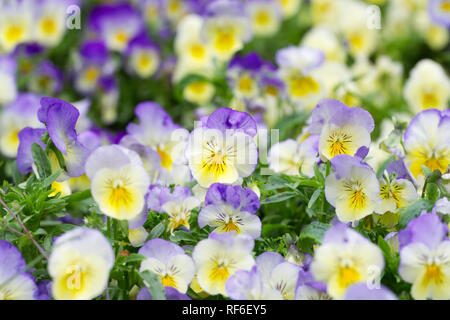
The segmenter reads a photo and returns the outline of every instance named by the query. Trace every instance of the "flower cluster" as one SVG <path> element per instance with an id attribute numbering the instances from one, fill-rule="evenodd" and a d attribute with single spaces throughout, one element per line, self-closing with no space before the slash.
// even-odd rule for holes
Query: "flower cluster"
<path id="1" fill-rule="evenodd" d="M 450 0 L 409 1 L 391 0 L 140 0 L 136 1 L 0 0 L 0 269 L 0 300 L 23 299 L 95 300 L 228 299 L 239 300 L 450 299 L 450 84 L 448 56 L 450 17 Z"/>

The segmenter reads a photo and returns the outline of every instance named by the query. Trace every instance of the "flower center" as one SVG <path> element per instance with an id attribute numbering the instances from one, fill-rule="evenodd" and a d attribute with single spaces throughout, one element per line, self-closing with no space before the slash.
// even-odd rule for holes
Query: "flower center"
<path id="1" fill-rule="evenodd" d="M 345 133 L 342 133 L 338 131 L 333 131 L 329 136 L 327 141 L 330 145 L 329 148 L 329 152 L 331 155 L 333 157 L 340 154 L 349 154 L 348 144 L 352 142 L 352 136 L 349 135 Z"/>
<path id="2" fill-rule="evenodd" d="M 437 265 L 433 263 L 432 265 L 428 265 L 425 274 L 423 278 L 423 284 L 426 286 L 430 284 L 432 282 L 435 284 L 442 284 L 444 280 L 444 277 L 441 270 L 440 266 Z"/>
<path id="3" fill-rule="evenodd" d="M 173 277 L 167 274 L 165 276 L 161 277 L 162 285 L 166 287 L 176 287 L 176 285 L 175 281 Z"/>
<path id="4" fill-rule="evenodd" d="M 47 34 L 53 34 L 55 33 L 57 28 L 54 20 L 50 18 L 45 18 L 41 23 L 41 27 L 43 31 Z"/>
<path id="5" fill-rule="evenodd" d="M 8 28 L 6 32 L 6 39 L 10 42 L 15 42 L 19 40 L 23 35 L 24 31 L 21 27 L 17 26 L 12 26 Z"/>
<path id="6" fill-rule="evenodd" d="M 230 31 L 219 31 L 214 44 L 215 48 L 220 51 L 225 51 L 225 52 L 230 50 L 234 47 L 236 42 L 233 33 Z"/>
<path id="7" fill-rule="evenodd" d="M 123 44 L 127 43 L 128 39 L 128 35 L 123 31 L 119 31 L 115 33 L 115 39 L 118 43 Z"/>
<path id="8" fill-rule="evenodd" d="M 320 89 L 320 87 L 318 83 L 311 77 L 309 76 L 305 76 L 307 77 L 296 77 L 290 80 L 290 89 L 291 95 L 298 97 L 304 97 L 308 95 L 313 93 L 317 93 Z"/>
<path id="9" fill-rule="evenodd" d="M 366 196 L 364 192 L 363 191 L 362 185 L 358 181 L 352 183 L 347 181 L 344 185 L 344 190 L 349 193 L 350 193 L 350 206 L 355 209 L 361 209 L 365 207 L 366 201 Z"/>
<path id="10" fill-rule="evenodd" d="M 441 3 L 441 7 L 440 5 L 441 10 L 447 13 L 450 13 L 450 1 L 443 1 L 445 2 Z"/>
<path id="11" fill-rule="evenodd" d="M 125 186 L 124 188 L 124 184 L 122 180 L 117 180 L 113 182 L 112 188 L 109 200 L 111 205 L 116 208 L 118 208 L 122 206 L 126 207 L 130 205 L 132 201 L 132 196 L 131 194 Z"/>
<path id="12" fill-rule="evenodd" d="M 227 279 L 229 277 L 230 273 L 230 272 L 227 265 L 223 262 L 219 263 L 218 262 L 211 272 L 210 276 L 211 280 L 216 281 L 223 281 Z"/>
<path id="13" fill-rule="evenodd" d="M 386 200 L 390 199 L 391 197 L 396 203 L 398 208 L 399 207 L 400 207 L 402 200 L 401 195 L 403 188 L 402 186 L 396 183 L 394 183 L 390 185 L 386 184 L 381 186 L 380 189 L 380 198 Z"/>
<path id="14" fill-rule="evenodd" d="M 191 46 L 190 51 L 192 56 L 197 59 L 202 59 L 205 55 L 206 51 L 204 47 L 205 46 L 203 46 L 199 44 L 196 44 Z"/>
<path id="15" fill-rule="evenodd" d="M 359 273 L 356 269 L 352 267 L 347 266 L 345 267 L 341 267 L 339 270 L 339 285 L 344 288 L 346 288 L 350 285 L 360 280 L 360 278 L 361 278 Z"/>
<path id="16" fill-rule="evenodd" d="M 435 94 L 433 93 L 424 93 L 422 97 L 422 105 L 424 109 L 435 108 L 439 106 L 439 101 Z"/>
<path id="17" fill-rule="evenodd" d="M 261 26 L 266 26 L 270 21 L 270 16 L 267 11 L 261 10 L 256 15 L 255 19 L 257 24 Z"/>
<path id="18" fill-rule="evenodd" d="M 253 87 L 253 82 L 249 75 L 245 75 L 240 78 L 238 86 L 240 91 L 247 93 L 249 93 L 252 91 Z"/>

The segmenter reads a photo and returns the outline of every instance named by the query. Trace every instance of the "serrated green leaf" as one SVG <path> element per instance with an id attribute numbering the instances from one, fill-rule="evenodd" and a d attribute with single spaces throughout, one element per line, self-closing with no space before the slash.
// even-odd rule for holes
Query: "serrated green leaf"
<path id="1" fill-rule="evenodd" d="M 160 237 L 163 232 L 164 232 L 165 228 L 165 224 L 162 222 L 160 222 L 151 230 L 149 234 L 148 239 L 154 239 Z"/>

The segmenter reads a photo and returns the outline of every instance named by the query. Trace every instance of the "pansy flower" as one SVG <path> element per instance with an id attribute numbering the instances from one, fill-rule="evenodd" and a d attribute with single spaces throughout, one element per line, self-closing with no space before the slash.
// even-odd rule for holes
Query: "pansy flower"
<path id="1" fill-rule="evenodd" d="M 375 172 L 366 164 L 361 162 L 360 158 L 343 155 L 338 155 L 331 160 L 333 171 L 325 180 L 325 195 L 328 202 L 336 208 L 336 214 L 339 220 L 343 222 L 354 222 L 363 218 L 373 213 L 379 202 L 380 185 Z"/>
<path id="2" fill-rule="evenodd" d="M 293 46 L 289 46 L 278 51 L 276 55 L 276 61 L 279 67 L 278 73 L 280 78 L 284 81 L 289 99 L 299 105 L 300 108 L 311 110 L 314 105 L 324 97 L 324 87 L 316 72 L 317 68 L 321 66 L 325 59 L 325 54 L 320 50 L 303 46 L 301 47 Z"/>
<path id="3" fill-rule="evenodd" d="M 48 263 L 48 271 L 53 280 L 52 285 L 52 291 L 54 299 L 63 300 L 81 300 L 92 299 L 98 296 L 104 291 L 107 286 L 109 275 L 114 263 L 114 253 L 110 243 L 102 234 L 100 231 L 87 228 L 76 228 L 58 237 L 54 242 Z"/>
<path id="4" fill-rule="evenodd" d="M 38 115 L 39 121 L 45 124 L 49 135 L 56 148 L 62 153 L 67 168 L 67 172 L 59 177 L 57 181 L 62 181 L 68 179 L 68 177 L 78 177 L 84 174 L 84 165 L 89 154 L 89 150 L 78 140 L 78 134 L 75 128 L 80 113 L 77 108 L 65 101 L 59 99 L 49 98 L 42 98 L 40 102 L 41 106 L 38 111 Z M 50 152 L 49 156 L 52 166 L 53 172 L 60 168 L 59 163 L 54 152 Z"/>
<path id="5" fill-rule="evenodd" d="M 153 75 L 157 70 L 160 64 L 160 50 L 158 46 L 149 39 L 148 35 L 144 31 L 140 34 L 132 39 L 128 45 L 126 52 L 126 56 L 128 57 L 128 65 L 132 73 L 136 74 L 141 78 L 147 78 Z"/>
<path id="6" fill-rule="evenodd" d="M 403 279 L 407 282 L 412 283 L 411 293 L 414 299 L 442 299 L 446 300 L 450 298 L 450 270 L 448 266 L 450 265 L 450 242 L 447 237 L 448 229 L 447 225 L 441 221 L 438 215 L 431 213 L 429 214 L 425 213 L 408 223 L 406 229 L 400 231 L 399 235 L 400 249 L 400 263 L 398 272 Z"/>
<path id="7" fill-rule="evenodd" d="M 168 230 L 172 233 L 177 227 L 182 227 L 190 229 L 190 225 L 189 221 L 192 210 L 200 206 L 201 204 L 200 200 L 190 194 L 191 192 L 188 187 L 175 186 L 172 191 L 170 187 L 164 187 L 156 185 L 151 186 L 146 198 L 149 208 L 155 211 L 167 213 L 169 216 Z"/>
<path id="8" fill-rule="evenodd" d="M 307 138 L 307 139 L 300 143 L 292 139 L 287 140 L 273 145 L 270 150 L 268 160 L 270 169 L 277 173 L 282 173 L 297 176 L 300 170 L 305 175 L 309 177 L 314 176 L 314 164 L 319 161 L 318 152 L 319 136 L 314 135 Z"/>
<path id="9" fill-rule="evenodd" d="M 248 42 L 252 36 L 250 22 L 241 3 L 235 0 L 215 0 L 210 3 L 206 9 L 203 30 L 203 35 L 215 56 L 221 61 L 228 61 L 233 55 L 233 54 L 242 48 L 244 43 Z"/>
<path id="10" fill-rule="evenodd" d="M 375 212 L 382 214 L 388 212 L 396 212 L 400 208 L 405 206 L 414 201 L 418 196 L 417 192 L 413 184 L 410 180 L 406 179 L 396 178 L 385 174 L 383 178 L 380 182 L 380 192 L 379 196 L 381 199 L 381 204 L 375 208 Z"/>
<path id="11" fill-rule="evenodd" d="M 319 146 L 320 158 L 325 161 L 331 159 L 335 156 L 340 154 L 355 155 L 358 149 L 362 147 L 369 147 L 371 142 L 370 135 L 374 128 L 374 120 L 368 111 L 358 107 L 348 107 L 344 104 L 336 100 L 328 99 L 323 100 L 313 109 L 308 130 L 309 134 L 316 134 L 320 135 Z"/>
<path id="12" fill-rule="evenodd" d="M 148 175 L 138 154 L 133 151 L 117 145 L 98 147 L 89 157 L 86 162 L 86 175 L 91 181 L 91 190 L 93 198 L 98 204 L 103 213 L 114 218 L 122 220 L 132 220 L 138 218 L 145 206 L 145 195 L 150 183 Z"/>
<path id="13" fill-rule="evenodd" d="M 346 292 L 350 285 L 371 280 L 376 280 L 376 275 L 380 275 L 384 265 L 384 261 L 383 254 L 379 248 L 357 232 L 347 227 L 343 224 L 336 224 L 328 229 L 324 236 L 322 243 L 316 250 L 314 256 L 310 269 L 316 280 L 327 284 L 327 293 L 332 297 L 336 299 L 340 299 L 344 297 Z"/>
<path id="14" fill-rule="evenodd" d="M 192 258 L 185 254 L 184 250 L 179 246 L 169 241 L 161 239 L 151 239 L 138 252 L 148 258 L 141 262 L 140 271 L 149 270 L 158 275 L 161 279 L 163 287 L 173 287 L 182 293 L 186 293 L 187 289 L 195 274 L 195 266 Z"/>
<path id="15" fill-rule="evenodd" d="M 255 169 L 257 164 L 258 154 L 257 148 L 253 138 L 256 135 L 257 129 L 255 120 L 245 112 L 235 111 L 228 108 L 220 108 L 215 111 L 205 120 L 205 124 L 198 128 L 194 129 L 190 136 L 186 152 L 188 157 L 191 172 L 194 177 L 201 186 L 206 188 L 216 182 L 231 184 L 235 182 L 240 178 L 249 176 Z"/>
<path id="16" fill-rule="evenodd" d="M 445 110 L 450 96 L 450 79 L 441 65 L 430 59 L 423 59 L 417 63 L 411 71 L 409 77 L 404 85 L 403 94 L 405 99 L 414 112 L 419 112 L 425 109 L 434 109 Z"/>
<path id="17" fill-rule="evenodd" d="M 40 1 L 36 1 L 35 10 L 36 16 L 34 34 L 34 39 L 43 46 L 55 46 L 61 41 L 66 31 L 66 21 L 67 17 L 66 10 L 71 5 L 80 5 L 79 1 L 75 0 L 44 0 Z"/>
<path id="18" fill-rule="evenodd" d="M 95 32 L 97 32 L 110 50 L 121 52 L 125 51 L 130 41 L 139 34 L 143 27 L 143 23 L 142 18 L 138 11 L 129 3 L 111 3 L 107 4 L 103 4 L 96 7 L 91 11 L 89 19 L 89 27 Z"/>
<path id="19" fill-rule="evenodd" d="M 92 94 L 98 86 L 101 77 L 113 73 L 114 69 L 110 61 L 107 48 L 103 41 L 95 40 L 88 40 L 81 44 L 78 55 L 76 57 L 74 65 L 75 71 L 75 86 L 76 90 L 84 94 Z"/>
<path id="20" fill-rule="evenodd" d="M 205 199 L 205 207 L 199 212 L 198 219 L 199 227 L 202 228 L 208 225 L 214 227 L 216 232 L 220 233 L 233 231 L 239 234 L 242 233 L 250 235 L 254 239 L 258 238 L 261 233 L 261 221 L 255 213 L 260 205 L 258 196 L 248 187 L 234 186 L 215 183 L 208 188 Z"/>
<path id="21" fill-rule="evenodd" d="M 450 163 L 450 117 L 445 112 L 434 109 L 423 111 L 416 115 L 410 122 L 405 132 L 403 137 L 406 154 L 405 161 L 415 178 L 423 176 L 422 165 L 427 166 L 431 171 L 438 170 L 442 173 L 445 173 Z"/>
<path id="22" fill-rule="evenodd" d="M 230 62 L 228 66 L 227 75 L 228 81 L 231 87 L 232 87 L 237 98 L 250 99 L 254 98 L 258 95 L 259 91 L 258 81 L 263 74 L 271 69 L 276 68 L 269 63 L 262 60 L 256 52 L 252 52 L 244 56 L 235 56 Z"/>
<path id="23" fill-rule="evenodd" d="M 301 4 L 301 0 L 276 0 L 281 6 L 285 19 L 287 19 L 291 17 L 297 13 L 299 9 Z"/>
<path id="24" fill-rule="evenodd" d="M 38 292 L 38 288 L 32 275 L 28 272 L 26 272 L 26 262 L 17 248 L 10 243 L 4 240 L 0 240 L 0 300 L 33 300 L 37 298 Z"/>
<path id="25" fill-rule="evenodd" d="M 200 287 L 206 292 L 212 295 L 218 294 L 227 295 L 225 286 L 227 279 L 239 270 L 250 270 L 256 262 L 251 253 L 254 246 L 254 242 L 252 238 L 246 235 L 241 235 L 233 233 L 225 233 L 219 234 L 214 232 L 209 235 L 208 239 L 201 240 L 195 247 L 192 255 L 197 269 L 197 277 Z"/>
<path id="26" fill-rule="evenodd" d="M 32 72 L 29 86 L 31 91 L 38 93 L 42 93 L 46 95 L 55 95 L 59 93 L 63 87 L 63 75 L 60 69 L 56 67 L 53 63 L 47 60 L 44 60 L 36 66 L 36 69 Z"/>
<path id="27" fill-rule="evenodd" d="M 275 34 L 279 29 L 283 18 L 282 9 L 279 2 L 276 0 L 250 0 L 245 3 L 245 8 L 250 19 L 252 25 L 253 33 L 257 36 L 271 36 Z"/>
<path id="28" fill-rule="evenodd" d="M 33 35 L 33 26 L 34 21 L 33 17 L 34 7 L 33 1 L 27 0 L 20 1 L 2 1 L 0 4 L 0 50 L 8 53 L 12 52 L 19 44 L 29 41 Z"/>

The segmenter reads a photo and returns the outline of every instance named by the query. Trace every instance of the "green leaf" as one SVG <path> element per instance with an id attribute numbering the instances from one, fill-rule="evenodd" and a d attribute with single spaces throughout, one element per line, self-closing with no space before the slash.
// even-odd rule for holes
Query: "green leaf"
<path id="1" fill-rule="evenodd" d="M 165 289 L 163 285 L 160 277 L 154 273 L 148 270 L 139 273 L 140 276 L 148 287 L 151 294 L 153 300 L 166 300 L 165 291 Z"/>
<path id="2" fill-rule="evenodd" d="M 196 243 L 197 242 L 192 233 L 180 230 L 176 231 L 174 231 L 173 234 L 170 235 L 169 239 L 170 241 L 178 243 L 178 242 L 183 241 L 194 243 Z"/>
<path id="3" fill-rule="evenodd" d="M 308 203 L 308 208 L 312 208 L 312 207 L 319 197 L 323 191 L 323 189 L 321 188 L 317 189 L 316 189 L 312 195 L 309 202 Z"/>
<path id="4" fill-rule="evenodd" d="M 165 224 L 162 222 L 161 222 L 155 226 L 150 232 L 148 238 L 148 239 L 152 239 L 157 238 L 164 232 L 165 228 Z"/>
<path id="5" fill-rule="evenodd" d="M 310 224 L 305 226 L 300 233 L 299 238 L 300 239 L 310 238 L 311 239 L 318 244 L 321 244 L 323 236 L 327 230 L 331 225 L 316 221 Z"/>
<path id="6" fill-rule="evenodd" d="M 40 180 L 47 178 L 51 175 L 51 167 L 49 159 L 47 155 L 41 146 L 36 143 L 33 143 L 31 147 L 31 151 L 34 162 L 36 165 Z"/>
<path id="7" fill-rule="evenodd" d="M 147 257 L 143 255 L 134 253 L 132 253 L 128 256 L 124 257 L 123 262 L 126 263 L 136 262 L 140 262 L 147 259 Z"/>
<path id="8" fill-rule="evenodd" d="M 297 196 L 297 192 L 287 191 L 285 192 L 284 192 L 274 195 L 262 200 L 261 203 L 262 204 L 275 203 L 284 201 L 296 196 Z"/>
<path id="9" fill-rule="evenodd" d="M 413 203 L 406 207 L 401 208 L 399 211 L 399 226 L 402 228 L 406 227 L 407 223 L 413 219 L 419 216 L 419 215 L 423 210 L 427 211 L 431 210 L 434 204 L 434 202 L 426 199 L 422 199 L 420 198 L 416 200 Z"/>

